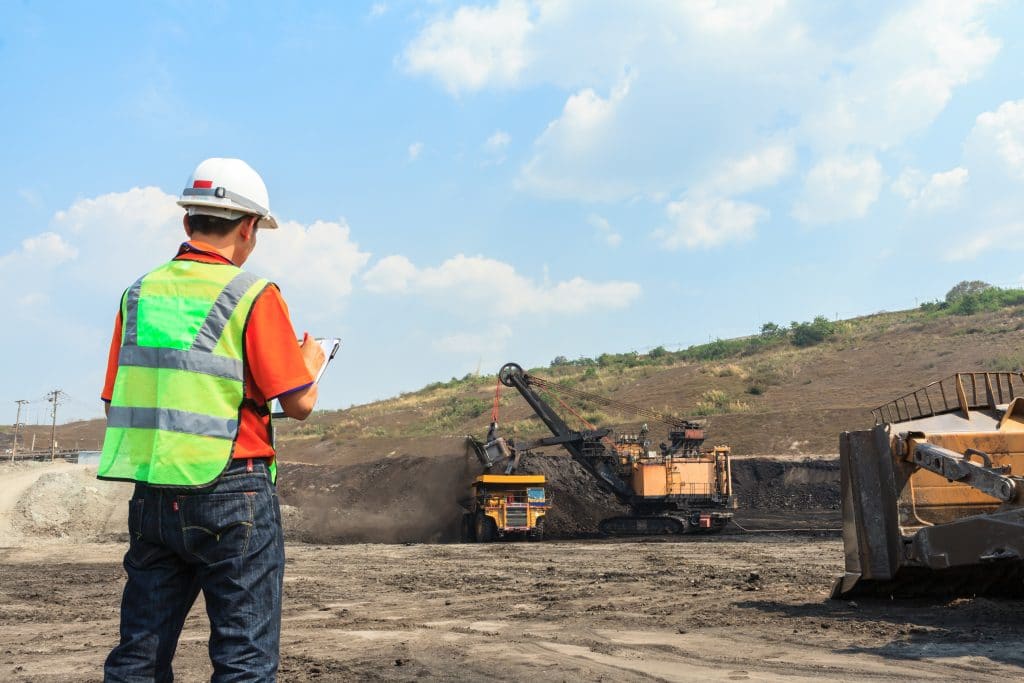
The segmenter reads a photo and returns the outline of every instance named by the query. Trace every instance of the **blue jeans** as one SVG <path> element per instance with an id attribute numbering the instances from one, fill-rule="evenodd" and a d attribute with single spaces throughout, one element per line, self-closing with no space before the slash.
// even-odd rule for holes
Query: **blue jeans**
<path id="1" fill-rule="evenodd" d="M 160 488 L 137 483 L 129 508 L 130 546 L 123 560 L 127 578 L 121 605 L 120 643 L 110 653 L 105 664 L 105 681 L 173 681 L 172 660 L 185 619 L 201 589 L 211 626 L 209 653 L 214 668 L 213 681 L 275 681 L 278 668 L 284 552 L 280 510 L 276 491 L 263 460 L 239 460 L 211 487 L 193 490 Z"/>

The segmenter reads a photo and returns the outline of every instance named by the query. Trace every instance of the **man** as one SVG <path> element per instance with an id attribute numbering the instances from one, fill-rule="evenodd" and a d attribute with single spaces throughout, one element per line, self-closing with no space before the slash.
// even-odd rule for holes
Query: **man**
<path id="1" fill-rule="evenodd" d="M 127 578 L 121 605 L 120 641 L 105 661 L 105 681 L 171 681 L 171 664 L 183 623 L 200 590 L 203 594 L 211 627 L 209 650 L 215 681 L 274 681 L 278 665 L 284 553 L 280 512 L 275 486 L 276 466 L 268 402 L 277 397 L 286 416 L 302 420 L 310 414 L 317 400 L 316 372 L 325 358 L 321 347 L 306 334 L 300 347 L 278 287 L 241 269 L 256 245 L 257 230 L 277 228 L 261 177 L 242 160 L 214 158 L 199 163 L 177 203 L 187 210 L 183 223 L 188 238 L 173 260 L 143 276 L 124 293 L 114 329 L 104 390 L 108 422 L 98 477 L 137 482 L 129 509 L 129 548 L 123 560 Z"/>

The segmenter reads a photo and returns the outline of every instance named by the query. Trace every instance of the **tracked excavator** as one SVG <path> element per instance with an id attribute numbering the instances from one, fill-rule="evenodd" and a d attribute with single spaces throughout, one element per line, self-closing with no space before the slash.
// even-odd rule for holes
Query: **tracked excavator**
<path id="1" fill-rule="evenodd" d="M 980 596 L 1024 597 L 1024 372 L 959 373 L 907 394 L 874 409 L 875 427 L 840 435 L 841 491 L 846 572 L 836 581 L 831 597 L 845 599 L 857 597 Z"/>
<path id="2" fill-rule="evenodd" d="M 629 508 L 629 514 L 602 520 L 599 531 L 609 535 L 631 535 L 709 533 L 720 531 L 731 519 L 737 500 L 732 493 L 729 448 L 719 445 L 707 452 L 702 449 L 705 438 L 704 425 L 561 385 L 525 372 L 517 363 L 507 363 L 499 372 L 499 386 L 515 388 L 553 435 L 528 442 L 498 440 L 494 420 L 487 442 L 478 442 L 478 449 L 510 463 L 517 463 L 522 454 L 541 447 L 560 446 L 592 477 L 598 487 L 614 496 Z M 663 443 L 658 450 L 651 450 L 646 424 L 639 433 L 615 436 L 610 428 L 598 428 L 588 423 L 564 399 L 580 399 L 668 425 L 670 444 Z M 576 414 L 585 429 L 573 430 L 540 393 L 551 395 L 565 411 Z"/>

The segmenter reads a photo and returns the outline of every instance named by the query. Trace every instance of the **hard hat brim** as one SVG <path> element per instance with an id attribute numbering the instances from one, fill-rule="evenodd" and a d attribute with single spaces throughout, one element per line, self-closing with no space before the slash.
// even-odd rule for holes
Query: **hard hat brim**
<path id="1" fill-rule="evenodd" d="M 193 213 L 203 213 L 202 207 L 218 210 L 217 212 L 209 212 L 209 215 L 224 215 L 219 212 L 230 212 L 239 216 L 246 215 L 253 215 L 259 218 L 257 225 L 260 229 L 275 229 L 279 228 L 276 218 L 271 214 L 264 215 L 243 209 L 236 205 L 232 205 L 222 199 L 212 197 L 208 198 L 202 197 L 181 198 L 175 203 L 187 210 L 198 209 Z"/>

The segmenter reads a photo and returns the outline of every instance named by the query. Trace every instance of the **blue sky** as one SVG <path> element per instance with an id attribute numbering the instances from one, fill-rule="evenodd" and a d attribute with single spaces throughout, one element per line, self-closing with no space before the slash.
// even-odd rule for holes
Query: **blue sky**
<path id="1" fill-rule="evenodd" d="M 825 3 L 770 1 L 616 2 L 503 0 L 498 2 L 259 3 L 255 2 L 48 3 L 7 2 L 0 6 L 0 140 L 0 195 L 6 238 L 0 248 L 0 283 L 8 291 L 0 406 L 30 399 L 29 420 L 45 419 L 44 393 L 59 386 L 69 394 L 60 419 L 97 417 L 105 354 L 119 295 L 134 278 L 172 256 L 183 236 L 175 200 L 195 163 L 209 155 L 246 158 L 265 178 L 282 230 L 264 234 L 247 268 L 278 281 L 291 307 L 296 328 L 344 338 L 343 350 L 324 381 L 321 408 L 346 407 L 514 360 L 530 366 L 568 357 L 693 343 L 752 333 L 764 322 L 858 315 L 942 297 L 960 279 L 981 279 L 1007 287 L 1022 284 L 1019 250 L 1024 232 L 1024 8 L 1012 2 Z"/>

